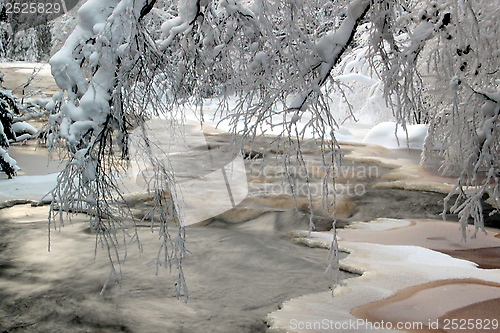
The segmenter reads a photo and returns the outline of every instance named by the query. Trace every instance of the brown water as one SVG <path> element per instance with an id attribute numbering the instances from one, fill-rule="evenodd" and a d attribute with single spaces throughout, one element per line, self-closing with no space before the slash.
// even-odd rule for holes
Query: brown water
<path id="1" fill-rule="evenodd" d="M 133 245 L 129 247 L 127 261 L 122 267 L 122 284 L 111 283 L 102 297 L 99 293 L 109 272 L 109 263 L 104 250 L 98 250 L 94 260 L 95 237 L 87 231 L 87 216 L 78 216 L 60 232 L 52 233 L 52 251 L 47 253 L 47 207 L 34 207 L 24 205 L 0 210 L 0 332 L 232 332 L 262 332 L 267 329 L 263 320 L 267 313 L 278 309 L 280 302 L 302 295 L 327 290 L 329 281 L 324 274 L 327 256 L 327 250 L 308 248 L 294 243 L 277 233 L 260 232 L 254 228 L 249 233 L 230 227 L 211 227 L 189 226 L 187 232 L 187 246 L 192 253 L 185 261 L 184 268 L 190 294 L 189 302 L 185 303 L 174 296 L 175 271 L 160 270 L 159 276 L 155 276 L 155 264 L 147 264 L 156 254 L 158 241 L 157 234 L 144 227 L 140 232 L 145 251 L 140 255 Z"/>

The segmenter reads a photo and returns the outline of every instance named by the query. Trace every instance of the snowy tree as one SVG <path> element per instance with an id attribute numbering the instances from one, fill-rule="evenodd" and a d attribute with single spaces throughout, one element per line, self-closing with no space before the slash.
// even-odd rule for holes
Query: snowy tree
<path id="1" fill-rule="evenodd" d="M 10 157 L 6 149 L 10 146 L 10 141 L 16 141 L 16 135 L 12 127 L 13 124 L 14 112 L 18 112 L 17 104 L 12 96 L 7 92 L 0 90 L 0 169 L 10 178 L 15 175 L 18 170 L 17 163 L 15 160 Z"/>
<path id="2" fill-rule="evenodd" d="M 14 96 L 11 91 L 1 88 L 1 84 L 4 80 L 4 76 L 0 72 L 0 169 L 11 179 L 20 169 L 15 159 L 9 156 L 7 149 L 13 143 L 20 142 L 37 137 L 38 131 L 26 121 L 30 119 L 43 117 L 47 112 L 43 108 L 48 100 L 39 99 L 35 100 L 29 100 L 29 98 L 39 93 L 39 91 L 26 92 L 26 90 L 32 83 L 39 69 L 35 69 L 23 86 L 23 93 L 21 98 Z"/>
<path id="3" fill-rule="evenodd" d="M 463 230 L 472 215 L 477 230 L 482 228 L 481 199 L 485 194 L 499 206 L 499 148 L 498 123 L 500 95 L 498 91 L 499 50 L 498 31 L 499 11 L 497 2 L 486 0 L 473 1 L 353 0 L 334 1 L 258 0 L 243 2 L 236 0 L 180 0 L 176 2 L 149 0 L 89 0 L 78 12 L 78 25 L 59 52 L 51 58 L 52 72 L 61 90 L 46 108 L 51 111 L 49 140 L 52 146 L 69 152 L 71 161 L 60 176 L 58 187 L 54 190 L 53 223 L 58 226 L 56 215 L 63 210 L 92 212 L 92 229 L 109 251 L 112 264 L 120 260 L 117 249 L 120 241 L 117 232 L 128 214 L 116 175 L 126 166 L 129 150 L 129 136 L 132 131 L 143 128 L 146 120 L 155 117 L 174 119 L 186 104 L 196 107 L 202 122 L 204 101 L 208 98 L 219 98 L 221 115 L 230 121 L 239 145 L 262 133 L 266 126 L 281 127 L 284 164 L 298 163 L 304 167 L 301 151 L 301 140 L 309 130 L 317 138 L 324 152 L 325 188 L 332 187 L 329 183 L 338 161 L 335 133 L 337 122 L 330 107 L 330 95 L 342 93 L 342 86 L 332 75 L 345 57 L 362 48 L 371 69 L 383 82 L 385 100 L 403 128 L 412 123 L 428 123 L 430 128 L 424 158 L 434 154 L 436 144 L 442 144 L 439 153 L 444 156 L 443 171 L 457 176 L 458 199 L 448 210 L 460 214 Z M 183 228 L 180 223 L 173 237 L 167 230 L 167 222 L 183 220 L 175 206 L 173 187 L 176 177 L 167 170 L 157 156 L 149 156 L 158 176 L 151 186 L 157 203 L 154 209 L 163 240 L 163 254 L 157 261 L 179 268 L 178 292 L 184 285 L 181 262 L 185 253 Z M 335 204 L 334 194 L 324 198 L 325 209 Z M 143 146 L 148 148 L 148 138 L 145 130 Z M 228 99 L 236 99 L 237 103 L 230 107 Z M 301 125 L 300 118 L 308 119 L 305 126 Z"/>

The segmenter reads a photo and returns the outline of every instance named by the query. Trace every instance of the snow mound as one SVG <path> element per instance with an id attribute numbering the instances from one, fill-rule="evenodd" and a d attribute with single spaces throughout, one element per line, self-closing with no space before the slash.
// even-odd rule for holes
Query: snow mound
<path id="1" fill-rule="evenodd" d="M 406 131 L 399 125 L 395 122 L 384 122 L 379 124 L 378 124 L 368 131 L 363 141 L 365 143 L 371 143 L 380 145 L 389 149 L 407 148 L 414 149 L 422 149 L 427 132 L 427 126 L 422 124 L 416 125 L 407 125 Z"/>

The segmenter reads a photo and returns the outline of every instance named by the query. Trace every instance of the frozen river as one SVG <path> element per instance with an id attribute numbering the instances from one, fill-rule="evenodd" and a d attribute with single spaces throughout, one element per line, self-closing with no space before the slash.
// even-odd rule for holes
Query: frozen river
<path id="1" fill-rule="evenodd" d="M 47 207 L 32 207 L 28 204 L 0 210 L 0 331 L 5 332 L 235 332 L 262 332 L 266 330 L 264 319 L 268 313 L 277 310 L 280 302 L 302 295 L 328 290 L 329 279 L 323 274 L 327 263 L 327 250 L 295 244 L 278 233 L 260 232 L 256 230 L 246 232 L 227 226 L 210 227 L 190 226 L 187 231 L 187 246 L 192 253 L 183 263 L 190 294 L 187 304 L 177 299 L 174 293 L 175 269 L 171 274 L 163 268 L 156 277 L 155 264 L 147 264 L 157 253 L 158 236 L 145 226 L 140 232 L 145 251 L 140 256 L 136 247 L 129 245 L 127 262 L 122 266 L 122 284 L 111 283 L 103 296 L 98 295 L 109 272 L 109 263 L 104 250 L 98 250 L 94 261 L 95 236 L 89 233 L 86 215 L 77 217 L 59 233 L 52 233 L 52 252 L 47 251 Z"/>

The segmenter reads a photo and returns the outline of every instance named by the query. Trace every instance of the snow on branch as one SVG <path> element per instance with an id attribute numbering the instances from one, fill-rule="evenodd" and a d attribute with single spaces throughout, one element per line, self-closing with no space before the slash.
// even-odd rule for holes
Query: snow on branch
<path id="1" fill-rule="evenodd" d="M 161 29 L 163 41 L 159 47 L 164 50 L 169 47 L 173 39 L 180 33 L 186 33 L 192 25 L 199 14 L 200 8 L 200 0 L 181 0 L 178 4 L 178 16 L 167 21 L 162 24 Z"/>
<path id="2" fill-rule="evenodd" d="M 346 15 L 339 28 L 325 35 L 316 42 L 316 50 L 321 60 L 319 67 L 319 76 L 312 85 L 314 87 L 319 87 L 323 85 L 329 76 L 331 71 L 341 58 L 346 49 L 352 41 L 357 28 L 369 9 L 371 1 L 367 0 L 354 0 L 347 5 Z M 314 89 L 312 87 L 309 91 L 301 93 L 290 105 L 290 109 L 294 109 L 301 110 L 306 103 L 308 97 L 313 93 Z"/>
<path id="3" fill-rule="evenodd" d="M 413 21 L 419 24 L 411 31 L 406 43 L 399 52 L 394 53 L 398 58 L 389 61 L 391 65 L 398 64 L 393 70 L 388 69 L 384 75 L 401 79 L 388 86 L 398 97 L 397 101 L 403 115 L 409 107 L 427 119 L 430 128 L 423 159 L 433 155 L 435 144 L 441 145 L 441 154 L 444 160 L 441 168 L 444 173 L 458 178 L 454 191 L 447 197 L 445 212 L 458 214 L 465 239 L 468 223 L 474 221 L 475 233 L 484 229 L 482 207 L 485 199 L 497 209 L 500 208 L 499 199 L 500 162 L 499 158 L 500 136 L 498 121 L 499 104 L 498 91 L 498 69 L 500 65 L 499 42 L 496 36 L 499 32 L 498 25 L 491 23 L 500 20 L 500 13 L 495 5 L 489 2 L 465 1 L 461 4 L 456 2 L 423 3 L 418 11 L 414 11 Z M 452 195 L 457 195 L 457 199 L 452 199 Z M 454 203 L 448 204 L 451 199 Z"/>

